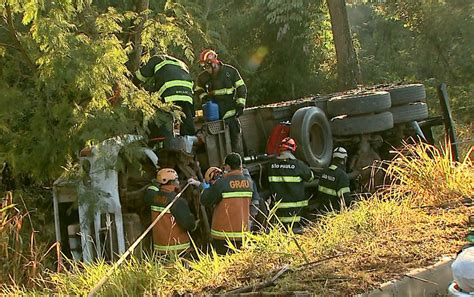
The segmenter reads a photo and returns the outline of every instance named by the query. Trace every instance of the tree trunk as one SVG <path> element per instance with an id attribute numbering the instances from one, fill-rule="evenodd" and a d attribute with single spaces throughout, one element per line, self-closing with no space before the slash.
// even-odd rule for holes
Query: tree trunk
<path id="1" fill-rule="evenodd" d="M 132 42 L 133 49 L 129 56 L 129 60 L 127 64 L 127 67 L 130 72 L 133 73 L 139 68 L 140 64 L 140 60 L 142 53 L 143 46 L 142 45 L 141 35 L 146 17 L 141 13 L 149 8 L 149 0 L 135 0 L 135 10 L 138 15 L 143 18 L 134 21 L 132 31 L 133 29 L 133 33 L 131 38 Z"/>
<path id="2" fill-rule="evenodd" d="M 361 83 L 361 77 L 359 63 L 353 46 L 351 34 L 349 26 L 345 2 L 344 0 L 327 0 L 331 21 L 333 37 L 335 45 L 337 60 L 337 65 L 338 85 L 341 90 L 345 90 L 356 87 L 357 85 Z"/>

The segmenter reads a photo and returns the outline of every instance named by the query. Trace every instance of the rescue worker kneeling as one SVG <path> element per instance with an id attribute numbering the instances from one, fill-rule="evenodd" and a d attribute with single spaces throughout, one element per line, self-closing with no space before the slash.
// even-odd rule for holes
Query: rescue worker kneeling
<path id="1" fill-rule="evenodd" d="M 317 197 L 319 211 L 323 213 L 332 210 L 340 211 L 341 207 L 349 206 L 352 200 L 350 196 L 350 180 L 348 175 L 346 172 L 346 164 L 348 156 L 346 149 L 342 147 L 338 147 L 334 149 L 331 165 L 323 171 L 319 183 Z"/>
<path id="2" fill-rule="evenodd" d="M 297 160 L 293 154 L 296 150 L 297 146 L 294 139 L 287 137 L 280 142 L 279 150 L 279 154 L 276 159 L 269 163 L 268 168 L 268 177 L 271 194 L 273 198 L 272 202 L 276 208 L 276 215 L 281 223 L 286 227 L 291 227 L 294 233 L 302 233 L 301 227 L 304 209 L 308 206 L 308 200 L 305 195 L 304 186 L 304 182 L 309 182 L 313 180 L 314 176 L 310 168 L 304 162 Z"/>
<path id="3" fill-rule="evenodd" d="M 240 155 L 236 153 L 231 153 L 225 157 L 225 163 L 229 170 L 223 177 L 219 179 L 210 187 L 204 190 L 201 197 L 201 202 L 204 206 L 209 208 L 215 206 L 213 212 L 211 230 L 211 237 L 213 240 L 213 246 L 218 254 L 227 254 L 230 250 L 227 245 L 227 239 L 235 248 L 240 248 L 244 234 L 249 231 L 249 219 L 250 205 L 253 194 L 253 190 L 252 181 L 243 175 L 242 168 L 242 161 Z"/>
<path id="4" fill-rule="evenodd" d="M 191 249 L 190 237 L 188 232 L 194 231 L 197 227 L 197 223 L 185 199 L 180 197 L 176 201 L 171 207 L 157 223 L 153 228 L 153 239 L 154 249 L 157 253 L 162 254 L 189 252 Z M 144 198 L 147 204 L 151 206 L 151 210 L 152 222 L 162 212 L 175 197 L 180 188 L 178 175 L 174 169 L 165 168 L 158 171 L 157 176 L 157 182 L 148 187 Z"/>

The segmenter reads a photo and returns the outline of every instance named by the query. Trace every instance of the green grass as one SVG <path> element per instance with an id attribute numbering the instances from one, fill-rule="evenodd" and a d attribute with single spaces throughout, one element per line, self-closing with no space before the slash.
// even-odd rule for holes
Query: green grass
<path id="1" fill-rule="evenodd" d="M 163 295 L 191 293 L 221 293 L 244 286 L 258 284 L 272 277 L 287 264 L 291 269 L 279 279 L 274 286 L 266 289 L 276 291 L 305 290 L 325 295 L 347 295 L 371 290 L 381 283 L 400 276 L 412 269 L 434 263 L 444 255 L 453 255 L 463 242 L 467 215 L 471 210 L 459 202 L 473 194 L 474 174 L 472 161 L 466 159 L 460 163 L 453 163 L 447 153 L 426 145 L 405 146 L 404 154 L 400 153 L 395 161 L 389 164 L 387 171 L 392 186 L 369 197 L 363 197 L 351 207 L 338 213 L 329 213 L 307 228 L 303 235 L 287 234 L 277 227 L 267 234 L 251 235 L 245 238 L 242 249 L 229 256 L 218 256 L 214 254 L 199 253 L 198 259 L 193 261 L 180 258 L 165 260 L 157 258 L 138 259 L 132 258 L 123 263 L 102 288 L 100 294 L 105 296 L 130 295 Z M 95 285 L 112 265 L 100 262 L 89 265 L 73 265 L 71 269 L 58 273 L 54 272 L 46 273 L 34 280 L 42 290 L 33 290 L 14 285 L 9 287 L 3 286 L 3 293 L 10 294 L 44 293 L 84 295 Z M 305 259 L 310 262 L 326 259 L 319 263 L 305 265 Z"/>

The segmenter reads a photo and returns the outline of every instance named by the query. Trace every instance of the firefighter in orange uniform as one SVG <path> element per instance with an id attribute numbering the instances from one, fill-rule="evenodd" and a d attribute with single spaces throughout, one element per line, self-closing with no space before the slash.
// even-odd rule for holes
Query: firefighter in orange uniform
<path id="1" fill-rule="evenodd" d="M 154 250 L 160 254 L 165 254 L 187 252 L 191 250 L 190 237 L 188 232 L 194 231 L 197 227 L 197 223 L 185 199 L 180 197 L 176 201 L 171 207 L 157 223 L 153 228 L 153 236 Z M 165 168 L 158 171 L 156 181 L 152 185 L 148 187 L 144 198 L 147 204 L 151 206 L 152 221 L 158 216 L 175 197 L 180 188 L 179 184 L 178 175 L 174 169 Z"/>
<path id="2" fill-rule="evenodd" d="M 226 254 L 229 250 L 226 240 L 229 240 L 235 247 L 240 248 L 244 234 L 249 231 L 249 219 L 250 205 L 253 194 L 253 188 L 252 181 L 247 177 L 243 175 L 242 168 L 242 159 L 238 153 L 231 153 L 225 157 L 225 163 L 229 170 L 210 187 L 204 190 L 201 197 L 201 203 L 208 208 L 215 206 L 213 212 L 211 230 L 211 236 L 213 240 L 213 246 L 218 254 Z"/>

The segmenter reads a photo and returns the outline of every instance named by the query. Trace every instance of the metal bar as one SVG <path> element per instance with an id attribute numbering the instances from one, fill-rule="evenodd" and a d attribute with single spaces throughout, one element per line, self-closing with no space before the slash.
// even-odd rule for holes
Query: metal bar
<path id="1" fill-rule="evenodd" d="M 60 222 L 59 211 L 58 198 L 56 193 L 56 189 L 53 188 L 53 213 L 55 224 L 56 241 L 61 243 L 61 239 Z"/>
<path id="2" fill-rule="evenodd" d="M 443 83 L 438 86 L 438 94 L 443 115 L 444 122 L 446 134 L 451 144 L 451 150 L 455 161 L 459 161 L 459 155 L 457 143 L 456 132 L 454 122 L 452 118 L 451 109 L 449 103 L 449 97 L 447 91 L 447 87 L 445 83 Z"/>
<path id="3" fill-rule="evenodd" d="M 418 135 L 419 136 L 425 141 L 427 141 L 427 140 L 417 121 L 413 121 L 410 123 L 412 127 Z"/>

